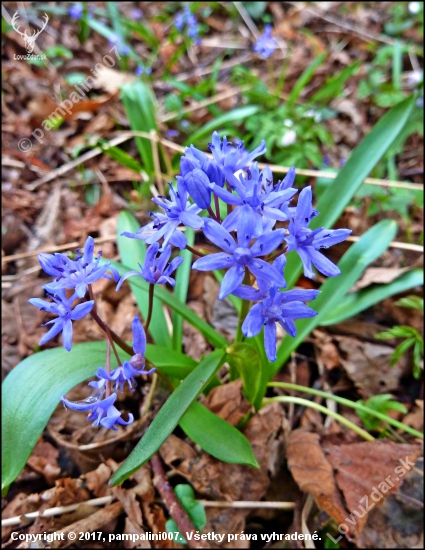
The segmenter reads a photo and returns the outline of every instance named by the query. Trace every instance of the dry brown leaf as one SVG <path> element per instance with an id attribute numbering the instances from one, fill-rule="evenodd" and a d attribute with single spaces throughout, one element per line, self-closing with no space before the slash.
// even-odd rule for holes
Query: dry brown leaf
<path id="1" fill-rule="evenodd" d="M 128 516 L 125 520 L 124 534 L 139 535 L 146 535 L 146 531 L 141 527 L 132 522 Z M 133 541 L 131 540 L 125 540 L 123 543 L 124 548 L 129 549 L 140 549 L 151 548 L 151 543 L 147 540 L 139 540 L 141 539 Z"/>
<path id="2" fill-rule="evenodd" d="M 110 478 L 112 473 L 111 469 L 105 464 L 101 463 L 96 470 L 86 473 L 84 477 L 87 486 L 93 494 L 97 497 L 102 497 L 111 493 L 111 489 L 108 484 Z"/>
<path id="3" fill-rule="evenodd" d="M 314 434 L 300 429 L 292 432 L 287 443 L 287 454 L 288 466 L 294 478 L 301 490 L 311 493 L 315 500 L 319 508 L 326 512 L 339 524 L 344 523 L 347 514 L 335 482 L 332 465 L 326 457 L 320 445 L 319 438 L 319 434 Z"/>
<path id="4" fill-rule="evenodd" d="M 381 268 L 373 267 L 365 270 L 365 271 L 361 279 L 351 288 L 350 292 L 358 291 L 363 288 L 372 284 L 388 284 L 401 275 L 411 269 L 410 267 L 404 268 L 387 268 L 389 267 Z"/>
<path id="5" fill-rule="evenodd" d="M 367 512 L 375 506 L 382 504 L 385 498 L 398 489 L 407 473 L 413 468 L 414 464 L 421 452 L 421 447 L 405 444 L 399 444 L 389 441 L 382 441 L 376 440 L 358 443 L 324 446 L 324 453 L 334 469 L 336 482 L 344 497 L 346 505 L 350 513 L 345 517 L 356 521 L 359 534 L 361 533 L 367 518 Z M 343 522 L 347 525 L 347 519 Z"/>
<path id="6" fill-rule="evenodd" d="M 53 485 L 55 481 L 61 473 L 61 470 L 58 464 L 57 460 L 59 456 L 59 451 L 49 443 L 40 438 L 27 462 L 28 465 L 37 472 L 43 475 L 49 485 Z"/>
<path id="7" fill-rule="evenodd" d="M 406 357 L 402 356 L 397 364 L 393 367 L 389 366 L 393 348 L 382 344 L 374 344 L 347 337 L 336 337 L 334 340 L 338 342 L 341 358 L 341 363 L 350 379 L 354 382 L 362 396 L 366 398 L 376 395 L 390 392 L 398 387 L 399 381 L 403 373 L 407 363 Z"/>
<path id="8" fill-rule="evenodd" d="M 404 417 L 402 423 L 422 432 L 424 423 L 424 400 L 415 400 L 415 406 L 412 412 L 411 412 Z"/>
<path id="9" fill-rule="evenodd" d="M 231 425 L 236 426 L 241 419 L 253 408 L 242 393 L 242 380 L 237 380 L 232 382 L 218 386 L 212 389 L 206 398 L 202 403 L 210 410 L 221 418 L 227 421 Z"/>

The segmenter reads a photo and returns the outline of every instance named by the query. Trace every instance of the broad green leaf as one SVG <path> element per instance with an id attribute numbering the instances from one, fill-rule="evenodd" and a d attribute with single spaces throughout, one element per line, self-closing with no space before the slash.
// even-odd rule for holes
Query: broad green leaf
<path id="1" fill-rule="evenodd" d="M 155 297 L 179 313 L 187 322 L 193 326 L 215 347 L 223 347 L 228 345 L 228 341 L 221 335 L 208 323 L 202 319 L 192 310 L 185 304 L 179 301 L 174 295 L 164 288 L 157 285 L 158 288 L 155 289 Z M 140 277 L 134 277 L 133 281 L 133 285 L 143 291 L 147 296 L 149 284 Z M 111 265 L 117 269 L 120 275 L 124 275 L 130 268 L 118 262 L 113 261 Z"/>
<path id="2" fill-rule="evenodd" d="M 275 374 L 297 347 L 314 328 L 320 325 L 322 321 L 339 303 L 360 277 L 368 265 L 378 258 L 388 247 L 390 243 L 394 238 L 397 231 L 397 223 L 392 220 L 383 220 L 370 229 L 355 243 L 349 249 L 343 256 L 338 265 L 342 274 L 335 278 L 329 277 L 321 287 L 321 294 L 310 304 L 313 309 L 318 312 L 317 316 L 307 319 L 301 319 L 296 322 L 297 328 L 297 336 L 293 338 L 286 336 L 279 347 L 276 361 L 273 367 Z"/>
<path id="3" fill-rule="evenodd" d="M 226 354 L 224 350 L 215 350 L 201 361 L 198 365 L 181 383 L 170 396 L 153 420 L 148 429 L 133 451 L 111 478 L 110 483 L 115 485 L 123 481 L 150 459 L 153 454 L 157 452 L 160 447 L 175 428 L 183 415 L 224 362 Z"/>
<path id="4" fill-rule="evenodd" d="M 194 401 L 180 420 L 179 424 L 188 437 L 196 443 L 204 450 L 216 458 L 225 462 L 231 463 L 242 464 L 258 467 L 258 464 L 253 454 L 252 448 L 249 442 L 243 434 L 230 424 L 216 415 L 197 401 Z"/>
<path id="5" fill-rule="evenodd" d="M 106 342 L 96 342 L 74 345 L 69 353 L 63 347 L 43 351 L 26 358 L 9 373 L 2 385 L 2 450 L 2 489 L 11 484 L 24 467 L 37 441 L 58 404 L 61 397 L 78 384 L 93 376 L 98 367 L 104 365 L 106 354 Z M 117 364 L 114 356 L 111 353 L 111 368 L 115 368 Z M 119 352 L 123 359 L 129 357 L 123 352 Z"/>
<path id="6" fill-rule="evenodd" d="M 136 82 L 124 84 L 121 89 L 121 98 L 132 130 L 137 131 L 141 131 L 149 133 L 152 129 L 156 130 L 157 128 L 155 115 L 157 110 L 155 98 L 152 92 L 146 83 L 140 80 Z M 137 147 L 145 169 L 148 174 L 153 174 L 155 170 L 151 140 L 146 138 L 136 137 L 135 139 Z"/>
<path id="7" fill-rule="evenodd" d="M 372 285 L 356 292 L 351 293 L 344 297 L 321 322 L 322 326 L 330 325 L 338 323 L 355 315 L 360 312 L 389 297 L 423 284 L 423 271 L 420 269 L 415 269 L 403 274 L 390 283 L 386 284 Z"/>
<path id="8" fill-rule="evenodd" d="M 332 183 L 323 194 L 317 203 L 316 208 L 320 213 L 310 224 L 311 230 L 320 227 L 331 228 L 362 184 L 364 180 L 383 156 L 403 129 L 412 114 L 415 104 L 416 97 L 410 97 L 394 107 L 384 115 L 359 145 L 354 150 L 346 163 Z M 302 270 L 302 265 L 295 251 L 287 254 L 287 265 L 285 271 L 288 289 L 293 287 Z"/>
<path id="9" fill-rule="evenodd" d="M 242 380 L 244 393 L 249 402 L 254 405 L 257 400 L 261 384 L 261 359 L 259 354 L 254 346 L 247 343 L 234 343 L 226 349 L 228 356 L 228 362 L 238 373 Z M 264 394 L 261 394 L 260 399 L 263 399 Z"/>
<path id="10" fill-rule="evenodd" d="M 130 268 L 125 271 L 132 270 L 139 270 L 138 262 L 143 265 L 145 259 L 146 247 L 144 243 L 139 240 L 121 236 L 121 232 L 136 232 L 140 226 L 134 216 L 128 212 L 124 211 L 120 213 L 117 224 L 117 244 L 123 264 Z M 168 331 L 162 304 L 158 298 L 154 297 L 153 313 L 149 329 L 153 339 L 159 345 L 170 348 L 172 347 L 172 342 L 171 337 Z M 136 281 L 143 281 L 147 290 L 150 286 L 143 278 L 136 276 L 127 279 L 135 298 L 145 320 L 148 313 L 148 294 L 142 290 L 136 285 Z"/>
<path id="11" fill-rule="evenodd" d="M 174 295 L 181 303 L 186 303 L 192 262 L 192 253 L 188 250 L 182 250 L 179 255 L 183 258 L 183 262 L 177 270 L 175 279 L 176 283 L 174 289 Z M 178 313 L 174 310 L 172 318 L 173 324 L 173 348 L 180 351 L 182 347 L 183 331 L 183 317 Z M 195 237 L 194 229 L 186 228 L 185 235 L 187 239 L 189 246 L 193 246 Z"/>
<path id="12" fill-rule="evenodd" d="M 147 344 L 146 351 L 146 358 L 158 369 L 167 376 L 179 379 L 180 380 L 184 379 L 198 364 L 193 358 L 178 351 L 173 350 L 157 345 Z"/>
<path id="13" fill-rule="evenodd" d="M 297 100 L 300 94 L 305 87 L 310 81 L 317 67 L 321 65 L 324 61 L 326 57 L 327 53 L 322 53 L 307 67 L 298 79 L 293 87 L 289 96 L 286 102 L 286 107 L 293 106 Z"/>
<path id="14" fill-rule="evenodd" d="M 260 110 L 260 106 L 256 105 L 248 105 L 234 109 L 220 116 L 215 118 L 206 124 L 191 136 L 189 140 L 187 140 L 187 145 L 195 142 L 206 135 L 219 128 L 226 123 L 235 121 L 240 122 L 256 113 Z"/>

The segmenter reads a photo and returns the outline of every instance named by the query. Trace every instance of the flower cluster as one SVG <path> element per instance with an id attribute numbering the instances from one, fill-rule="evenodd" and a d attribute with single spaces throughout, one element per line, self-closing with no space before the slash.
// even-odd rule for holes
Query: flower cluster
<path id="1" fill-rule="evenodd" d="M 177 30 L 182 33 L 184 30 L 186 35 L 195 41 L 195 45 L 200 43 L 199 37 L 199 26 L 195 15 L 191 12 L 189 8 L 186 8 L 182 11 L 178 12 L 176 16 L 174 21 L 174 25 Z"/>
<path id="2" fill-rule="evenodd" d="M 56 278 L 42 287 L 53 301 L 49 302 L 37 298 L 29 299 L 30 303 L 42 310 L 55 314 L 57 318 L 47 323 L 53 325 L 40 341 L 40 346 L 63 331 L 63 345 L 67 351 L 71 351 L 72 341 L 72 321 L 83 318 L 91 311 L 94 305 L 93 299 L 72 307 L 76 299 L 83 298 L 88 290 L 88 286 L 102 278 L 111 279 L 109 271 L 117 282 L 119 278 L 119 274 L 108 261 L 100 266 L 101 251 L 94 259 L 94 241 L 92 237 L 88 237 L 82 254 L 77 253 L 74 260 L 61 253 L 49 254 L 39 254 L 38 260 L 44 272 Z M 66 288 L 74 291 L 71 297 L 67 297 Z"/>
<path id="3" fill-rule="evenodd" d="M 133 321 L 132 325 L 133 339 L 133 348 L 134 354 L 129 361 L 125 361 L 124 364 L 119 366 L 110 372 L 100 366 L 96 373 L 98 380 L 89 383 L 89 386 L 94 387 L 92 394 L 88 398 L 78 401 L 71 401 L 62 396 L 61 400 L 66 407 L 76 411 L 89 412 L 87 420 L 93 421 L 92 426 L 101 426 L 108 429 L 116 430 L 116 424 L 128 425 L 134 421 L 133 415 L 129 413 L 127 422 L 121 418 L 121 414 L 115 406 L 117 398 L 117 392 L 123 392 L 126 382 L 132 392 L 135 384 L 134 376 L 144 374 L 151 374 L 156 369 L 144 370 L 145 362 L 144 356 L 146 349 L 146 336 L 142 325 L 137 315 Z M 114 392 L 103 398 L 107 390 L 107 383 L 113 382 L 114 386 Z"/>
<path id="4" fill-rule="evenodd" d="M 256 336 L 264 326 L 265 349 L 269 360 L 276 361 L 276 323 L 280 324 L 289 335 L 295 336 L 296 328 L 294 323 L 296 319 L 314 316 L 316 312 L 304 304 L 317 296 L 318 290 L 287 290 L 284 275 L 286 259 L 283 253 L 295 250 L 302 260 L 305 277 L 314 278 L 313 266 L 326 276 L 336 276 L 341 272 L 320 250 L 342 241 L 351 233 L 348 229 L 329 230 L 322 228 L 311 230 L 308 225 L 318 213 L 313 207 L 311 186 L 301 190 L 296 207 L 289 204 L 298 191 L 293 186 L 295 178 L 295 167 L 291 168 L 284 179 L 275 183 L 269 167 L 260 170 L 254 159 L 266 151 L 264 141 L 252 153 L 246 150 L 242 141 L 233 144 L 214 132 L 209 148 L 212 154 L 208 155 L 193 146 L 187 147 L 180 163 L 180 175 L 176 176 L 177 188 L 170 185 L 169 198 L 161 196 L 153 200 L 163 212 L 150 213 L 154 220 L 134 233 L 122 233 L 126 237 L 139 239 L 149 245 L 145 266 L 122 277 L 118 286 L 130 275 L 139 275 L 152 284 L 168 282 L 173 286 L 174 280 L 169 275 L 181 264 L 178 257 L 166 267 L 173 245 L 181 249 L 186 247 L 187 241 L 179 225 L 199 229 L 218 251 L 195 260 L 193 269 L 204 271 L 226 269 L 219 292 L 220 300 L 231 294 L 255 303 L 242 324 L 242 331 L 246 337 Z M 219 204 L 227 210 L 225 217 Z M 206 209 L 210 217 L 202 215 Z"/>
<path id="5" fill-rule="evenodd" d="M 277 42 L 272 36 L 272 26 L 269 24 L 265 25 L 263 34 L 258 38 L 253 48 L 254 52 L 260 55 L 264 59 L 265 59 L 271 56 L 278 46 Z"/>

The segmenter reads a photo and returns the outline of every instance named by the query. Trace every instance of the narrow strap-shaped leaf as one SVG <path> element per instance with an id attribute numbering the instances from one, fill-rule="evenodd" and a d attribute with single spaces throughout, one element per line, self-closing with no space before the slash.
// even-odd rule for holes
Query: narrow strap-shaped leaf
<path id="1" fill-rule="evenodd" d="M 312 220 L 310 227 L 314 229 L 320 227 L 331 228 L 339 218 L 343 211 L 362 184 L 364 180 L 383 156 L 403 129 L 410 117 L 415 104 L 416 98 L 412 96 L 395 106 L 384 115 L 358 146 L 354 150 L 346 163 L 339 173 L 320 198 L 316 206 L 320 214 Z M 287 254 L 287 264 L 285 270 L 285 275 L 288 289 L 293 287 L 302 271 L 302 265 L 298 255 L 294 252 Z"/>
<path id="2" fill-rule="evenodd" d="M 225 462 L 248 465 L 256 467 L 259 467 L 251 446 L 249 442 L 241 432 L 198 402 L 194 401 L 180 420 L 179 424 L 188 437 L 196 443 L 204 450 L 216 458 Z"/>
<path id="3" fill-rule="evenodd" d="M 139 270 L 138 263 L 143 265 L 146 253 L 146 246 L 141 240 L 121 236 L 121 232 L 136 232 L 140 226 L 134 216 L 128 212 L 123 211 L 119 214 L 117 225 L 117 244 L 123 264 L 129 267 L 129 270 Z M 172 347 L 172 342 L 170 334 L 169 334 L 161 301 L 154 296 L 153 313 L 149 329 L 154 341 L 159 345 L 170 348 Z M 145 320 L 148 313 L 148 296 L 136 284 L 136 280 L 143 280 L 141 277 L 135 276 L 127 280 L 136 299 L 138 306 L 142 313 Z"/>
<path id="4" fill-rule="evenodd" d="M 199 364 L 182 382 L 171 395 L 155 417 L 148 429 L 133 451 L 111 478 L 110 483 L 115 485 L 123 481 L 150 459 L 153 454 L 158 450 L 177 425 L 185 412 L 221 366 L 224 361 L 226 354 L 224 350 L 216 350 L 203 359 Z"/>
<path id="5" fill-rule="evenodd" d="M 312 303 L 312 307 L 318 312 L 317 316 L 307 319 L 301 319 L 296 322 L 297 328 L 297 334 L 295 338 L 285 337 L 279 347 L 276 361 L 273 366 L 275 374 L 302 341 L 339 303 L 360 277 L 366 267 L 383 253 L 394 238 L 397 231 L 397 223 L 392 220 L 383 220 L 370 229 L 355 243 L 349 249 L 343 256 L 338 265 L 342 274 L 335 278 L 328 278 L 320 288 L 321 293 Z"/>
<path id="6" fill-rule="evenodd" d="M 25 359 L 14 368 L 5 379 L 2 386 L 2 488 L 7 487 L 17 476 L 25 465 L 36 443 L 62 396 L 78 384 L 93 376 L 98 367 L 105 364 L 106 342 L 93 342 L 82 344 L 74 344 L 70 353 L 61 347 L 40 352 Z M 111 367 L 115 368 L 117 364 L 114 356 L 111 355 Z M 123 352 L 119 352 L 122 359 L 129 357 Z"/>
<path id="7" fill-rule="evenodd" d="M 390 283 L 386 284 L 372 285 L 358 291 L 349 294 L 334 308 L 329 313 L 321 322 L 322 326 L 330 325 L 341 322 L 387 298 L 415 287 L 423 285 L 423 270 L 419 269 L 414 269 L 403 274 Z"/>

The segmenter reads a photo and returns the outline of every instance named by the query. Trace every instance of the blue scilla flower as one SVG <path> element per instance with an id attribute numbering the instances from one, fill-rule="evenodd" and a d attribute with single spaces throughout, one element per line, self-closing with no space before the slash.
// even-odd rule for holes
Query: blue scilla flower
<path id="1" fill-rule="evenodd" d="M 194 229 L 198 229 L 203 226 L 204 220 L 197 214 L 202 210 L 195 204 L 191 204 L 188 199 L 189 198 L 183 177 L 177 176 L 177 190 L 170 184 L 170 195 L 169 199 L 162 196 L 152 200 L 162 208 L 165 213 L 152 213 L 153 221 L 141 228 L 136 233 L 124 232 L 121 235 L 131 238 L 135 238 L 141 240 L 147 244 L 152 244 L 164 238 L 162 250 L 170 243 L 179 248 L 184 249 L 187 244 L 186 238 L 182 232 L 176 230 L 181 223 Z"/>
<path id="2" fill-rule="evenodd" d="M 66 350 L 70 352 L 72 345 L 72 334 L 73 332 L 72 321 L 85 317 L 93 308 L 94 301 L 88 301 L 78 305 L 72 310 L 72 304 L 77 297 L 76 292 L 69 298 L 67 298 L 65 289 L 59 289 L 56 294 L 50 296 L 53 302 L 48 302 L 41 299 L 35 298 L 30 299 L 29 302 L 40 309 L 59 316 L 57 318 L 46 323 L 46 325 L 53 325 L 40 341 L 38 345 L 42 345 L 62 332 L 63 341 L 63 345 Z"/>
<path id="3" fill-rule="evenodd" d="M 199 34 L 199 26 L 196 18 L 194 14 L 192 14 L 189 8 L 186 8 L 182 11 L 177 13 L 174 22 L 175 27 L 179 32 L 183 32 L 183 30 L 186 26 L 186 32 L 187 36 L 193 39 L 197 39 Z"/>
<path id="4" fill-rule="evenodd" d="M 246 176 L 240 175 L 238 180 L 229 169 L 225 169 L 227 181 L 233 193 L 212 184 L 210 186 L 213 192 L 226 203 L 238 206 L 249 205 L 254 226 L 254 236 L 258 236 L 274 226 L 277 220 L 286 221 L 290 217 L 285 206 L 298 191 L 292 187 L 280 190 L 274 190 L 272 174 L 268 167 L 260 172 L 255 161 L 250 168 L 245 169 Z M 223 222 L 223 227 L 229 231 L 235 230 L 242 211 L 240 208 L 236 208 Z M 279 189 L 279 183 L 275 189 Z"/>
<path id="5" fill-rule="evenodd" d="M 160 245 L 156 242 L 149 246 L 146 255 L 144 266 L 139 265 L 141 271 L 133 270 L 128 272 L 122 276 L 117 286 L 117 291 L 121 287 L 122 283 L 128 278 L 134 275 L 140 276 L 151 284 L 163 284 L 168 283 L 173 286 L 175 285 L 175 279 L 170 276 L 179 266 L 184 259 L 180 256 L 176 257 L 168 264 L 171 254 L 171 246 L 167 245 L 158 256 Z"/>
<path id="6" fill-rule="evenodd" d="M 242 209 L 237 231 L 237 244 L 228 231 L 215 221 L 210 219 L 205 220 L 203 231 L 207 238 L 225 252 L 211 254 L 195 261 L 193 265 L 194 269 L 205 271 L 225 268 L 229 268 L 222 281 L 219 296 L 220 300 L 231 293 L 241 284 L 245 274 L 245 267 L 258 278 L 266 278 L 282 288 L 286 285 L 283 275 L 273 266 L 263 260 L 259 259 L 260 256 L 265 256 L 271 253 L 282 243 L 285 233 L 285 229 L 280 229 L 269 232 L 258 238 L 251 247 L 250 243 L 253 237 L 254 229 L 249 206 L 245 205 Z"/>
<path id="7" fill-rule="evenodd" d="M 291 219 L 288 227 L 289 235 L 284 238 L 288 246 L 287 251 L 296 250 L 302 261 L 304 268 L 304 275 L 310 278 L 314 278 L 314 273 L 312 269 L 312 264 L 322 273 L 327 276 L 336 276 L 340 274 L 340 269 L 319 251 L 320 248 L 326 248 L 343 241 L 352 231 L 348 229 L 329 230 L 321 228 L 314 230 L 308 228 L 309 223 L 318 213 L 312 206 L 312 190 L 310 185 L 301 191 L 295 211 L 295 215 Z"/>
<path id="8" fill-rule="evenodd" d="M 277 47 L 278 45 L 276 41 L 272 36 L 271 31 L 272 33 L 272 26 L 268 24 L 269 25 L 265 25 L 264 31 L 262 35 L 258 38 L 253 48 L 254 52 L 258 53 L 263 59 L 265 59 L 271 56 Z"/>
<path id="9" fill-rule="evenodd" d="M 133 422 L 134 418 L 130 412 L 128 415 L 128 421 L 124 421 L 121 417 L 121 414 L 114 405 L 117 398 L 117 394 L 113 393 L 108 397 L 102 400 L 97 396 L 104 393 L 104 387 L 105 381 L 102 381 L 103 383 L 101 387 L 97 388 L 93 394 L 86 399 L 78 401 L 71 401 L 62 396 L 61 400 L 66 407 L 76 411 L 80 411 L 82 412 L 89 411 L 89 414 L 86 420 L 93 421 L 92 426 L 101 426 L 107 429 L 117 430 L 116 424 L 127 425 Z"/>
<path id="10" fill-rule="evenodd" d="M 252 307 L 242 325 L 242 332 L 249 338 L 258 335 L 264 325 L 264 340 L 266 355 L 270 361 L 276 361 L 276 321 L 280 324 L 288 334 L 295 338 L 296 332 L 295 319 L 312 317 L 318 314 L 297 298 L 300 298 L 306 301 L 312 297 L 316 297 L 318 291 L 309 291 L 295 290 L 284 292 L 280 292 L 276 286 L 271 286 L 269 290 L 268 296 Z"/>
<path id="11" fill-rule="evenodd" d="M 73 19 L 78 20 L 82 18 L 84 8 L 83 3 L 79 2 L 74 4 L 69 7 L 68 12 L 68 13 Z"/>
<path id="12" fill-rule="evenodd" d="M 112 272 L 115 280 L 119 279 L 118 271 L 111 267 L 110 262 L 100 266 L 101 251 L 96 258 L 93 257 L 94 247 L 94 238 L 88 237 L 85 244 L 83 254 L 78 256 L 73 260 L 64 255 L 59 253 L 51 254 L 38 254 L 38 260 L 43 270 L 48 274 L 56 278 L 54 281 L 43 286 L 49 293 L 54 293 L 61 289 L 74 287 L 77 297 L 83 298 L 87 290 L 87 285 L 91 284 L 102 278 L 111 278 L 107 273 L 108 271 Z"/>
<path id="13" fill-rule="evenodd" d="M 134 377 L 142 374 L 146 375 L 154 372 L 155 368 L 148 370 L 144 370 L 145 361 L 144 357 L 146 349 L 146 335 L 138 316 L 135 316 L 132 324 L 133 340 L 133 348 L 135 355 L 129 361 L 125 361 L 123 365 L 118 367 L 109 373 L 102 367 L 98 368 L 96 375 L 100 380 L 88 384 L 98 389 L 104 386 L 102 381 L 109 380 L 115 383 L 114 390 L 122 392 L 127 381 L 130 391 L 134 391 L 133 384 L 135 384 Z"/>
<path id="14" fill-rule="evenodd" d="M 108 43 L 111 50 L 115 45 L 116 47 L 118 52 L 123 55 L 128 55 L 130 52 L 130 48 L 128 44 L 126 44 L 124 38 L 117 34 L 111 34 L 108 39 Z"/>

